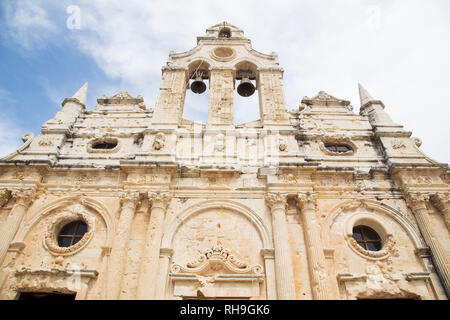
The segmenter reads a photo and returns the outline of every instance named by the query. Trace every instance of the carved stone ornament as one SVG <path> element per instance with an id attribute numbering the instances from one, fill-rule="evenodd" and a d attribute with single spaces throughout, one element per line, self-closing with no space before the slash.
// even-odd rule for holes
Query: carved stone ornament
<path id="1" fill-rule="evenodd" d="M 307 207 L 316 209 L 315 208 L 317 204 L 317 193 L 309 192 L 305 192 L 307 193 L 297 193 L 298 205 L 301 208 Z"/>
<path id="2" fill-rule="evenodd" d="M 216 245 L 211 248 L 206 249 L 200 256 L 193 261 L 186 264 L 186 268 L 178 264 L 173 264 L 171 267 L 171 272 L 176 274 L 179 273 L 188 273 L 201 274 L 206 273 L 209 271 L 225 271 L 226 273 L 239 274 L 263 274 L 263 268 L 260 264 L 250 265 L 240 260 L 227 249 L 220 245 Z"/>
<path id="3" fill-rule="evenodd" d="M 306 97 L 303 98 L 301 102 L 302 104 L 311 105 L 317 105 L 334 106 L 339 105 L 344 106 L 348 106 L 350 105 L 350 101 L 342 100 L 338 99 L 327 93 L 323 91 L 320 91 L 317 95 L 312 98 Z"/>
<path id="4" fill-rule="evenodd" d="M 287 204 L 287 194 L 284 193 L 270 192 L 268 193 L 267 193 L 265 198 L 267 203 L 269 207 L 272 207 L 276 205 L 281 205 L 286 206 Z"/>
<path id="5" fill-rule="evenodd" d="M 130 95 L 127 91 L 123 91 L 113 96 L 109 97 L 108 98 L 105 94 L 99 99 L 97 99 L 97 102 L 101 105 L 138 105 L 143 104 L 144 101 L 142 96 L 132 97 L 134 96 Z"/>
<path id="6" fill-rule="evenodd" d="M 322 152 L 328 155 L 337 156 L 351 156 L 355 154 L 357 150 L 355 143 L 353 143 L 349 137 L 345 135 L 335 135 L 337 136 L 330 137 L 326 137 L 322 138 L 319 142 L 319 147 Z M 329 150 L 326 148 L 326 144 L 330 144 L 328 143 L 335 144 L 340 144 L 348 146 L 351 150 L 344 152 L 333 152 Z"/>
<path id="7" fill-rule="evenodd" d="M 155 136 L 153 144 L 153 149 L 157 151 L 164 149 L 166 140 L 166 137 L 164 133 L 160 132 L 158 132 Z"/>
<path id="8" fill-rule="evenodd" d="M 21 204 L 27 207 L 31 205 L 35 198 L 36 194 L 35 190 L 31 189 L 19 189 L 17 190 L 12 190 L 11 192 L 12 196 L 16 202 L 16 204 Z"/>
<path id="9" fill-rule="evenodd" d="M 82 296 L 78 296 L 82 290 L 82 286 L 88 286 L 90 280 L 98 277 L 98 272 L 95 270 L 86 270 L 75 265 L 69 269 L 65 268 L 60 268 L 33 269 L 25 267 L 18 268 L 14 274 L 13 282 L 7 293 L 12 300 L 17 293 L 18 292 L 56 292 L 66 294 L 77 294 L 77 298 L 86 298 Z"/>
<path id="10" fill-rule="evenodd" d="M 112 137 L 104 136 L 105 137 L 97 138 L 95 139 L 90 141 L 87 146 L 87 152 L 92 153 L 116 153 L 120 148 L 120 140 L 117 139 Z M 103 143 L 116 144 L 113 148 L 109 149 L 98 149 L 94 148 L 95 144 Z"/>
<path id="11" fill-rule="evenodd" d="M 406 198 L 408 205 L 414 210 L 412 211 L 419 209 L 426 209 L 426 202 L 430 200 L 430 196 L 429 194 L 419 193 L 409 193 Z"/>
<path id="12" fill-rule="evenodd" d="M 164 209 L 166 209 L 171 199 L 170 193 L 168 192 L 148 192 L 148 198 L 152 205 L 152 207 L 160 206 L 161 207 Z"/>
<path id="13" fill-rule="evenodd" d="M 65 256 L 72 255 L 83 249 L 90 241 L 93 238 L 95 226 L 95 220 L 93 216 L 87 212 L 84 206 L 80 205 L 75 205 L 68 208 L 53 217 L 53 218 L 49 224 L 44 239 L 44 246 L 52 255 Z M 83 220 L 87 225 L 87 231 L 81 239 L 75 244 L 69 247 L 59 247 L 57 240 L 57 236 L 62 228 L 69 223 L 78 220 Z"/>
<path id="14" fill-rule="evenodd" d="M 220 152 L 224 151 L 225 149 L 225 144 L 224 140 L 225 136 L 221 133 L 219 133 L 215 138 L 215 151 Z"/>
<path id="15" fill-rule="evenodd" d="M 216 48 L 210 52 L 210 54 L 213 59 L 217 61 L 224 62 L 230 61 L 235 58 L 236 54 L 235 50 L 229 47 L 218 47 Z"/>
<path id="16" fill-rule="evenodd" d="M 9 190 L 5 189 L 0 189 L 0 208 L 4 206 L 7 203 L 11 197 L 11 192 Z"/>
<path id="17" fill-rule="evenodd" d="M 382 260 L 387 258 L 392 255 L 396 255 L 397 252 L 394 247 L 396 242 L 392 235 L 388 235 L 386 239 L 383 244 L 382 250 L 376 251 L 370 251 L 366 250 L 360 246 L 354 238 L 350 236 L 347 236 L 347 241 L 350 247 L 357 253 L 361 256 L 368 259 L 375 260 Z"/>

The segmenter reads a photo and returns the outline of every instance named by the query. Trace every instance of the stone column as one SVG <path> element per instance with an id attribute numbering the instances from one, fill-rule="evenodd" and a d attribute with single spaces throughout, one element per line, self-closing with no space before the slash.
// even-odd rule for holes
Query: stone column
<path id="1" fill-rule="evenodd" d="M 329 299 L 329 294 L 327 288 L 327 277 L 325 256 L 320 235 L 320 227 L 316 219 L 316 194 L 308 193 L 303 194 L 298 194 L 298 202 L 301 209 L 301 213 L 303 224 L 306 248 L 307 250 L 307 257 L 309 269 L 313 299 L 318 300 L 325 300 Z"/>
<path id="2" fill-rule="evenodd" d="M 406 198 L 408 205 L 412 210 L 416 218 L 418 225 L 427 245 L 430 247 L 432 254 L 433 260 L 437 269 L 441 276 L 441 280 L 448 296 L 450 293 L 450 271 L 448 259 L 448 253 L 445 248 L 438 235 L 434 232 L 433 227 L 429 219 L 429 215 L 426 203 L 429 199 L 429 195 L 426 195 L 418 193 L 409 193 Z"/>
<path id="3" fill-rule="evenodd" d="M 270 300 L 276 300 L 277 298 L 276 287 L 275 265 L 274 261 L 275 257 L 274 253 L 274 249 L 261 249 L 261 255 L 262 255 L 264 259 L 265 269 L 267 293 L 267 299 Z"/>
<path id="4" fill-rule="evenodd" d="M 277 291 L 278 300 L 292 300 L 296 298 L 294 278 L 288 231 L 286 220 L 286 213 L 287 195 L 279 193 L 268 193 L 266 196 L 266 200 L 271 209 L 274 245 L 275 253 L 275 268 Z"/>
<path id="5" fill-rule="evenodd" d="M 210 81 L 210 96 L 208 116 L 208 125 L 233 125 L 234 112 L 233 109 L 234 85 L 233 70 L 215 70 L 211 70 Z"/>
<path id="6" fill-rule="evenodd" d="M 35 191 L 31 189 L 22 189 L 20 190 L 13 190 L 11 193 L 15 201 L 15 203 L 9 214 L 7 219 L 4 223 L 0 231 L 0 267 L 3 262 L 11 242 L 14 238 L 25 215 L 29 207 L 34 200 L 35 195 Z"/>
<path id="7" fill-rule="evenodd" d="M 450 193 L 446 192 L 444 193 L 439 193 L 431 197 L 431 199 L 433 203 L 441 213 L 443 215 L 444 219 L 444 220 L 449 231 L 450 231 Z"/>
<path id="8" fill-rule="evenodd" d="M 160 251 L 164 220 L 166 211 L 170 198 L 169 192 L 163 192 L 157 193 L 149 191 L 148 196 L 151 203 L 151 210 L 150 219 L 147 231 L 146 239 L 140 271 L 138 288 L 137 289 L 137 299 L 142 300 L 150 300 L 155 298 L 156 279 L 158 274 L 158 270 Z"/>
<path id="9" fill-rule="evenodd" d="M 155 295 L 155 299 L 160 300 L 165 299 L 166 287 L 170 260 L 173 254 L 173 249 L 167 248 L 161 248 L 160 251 L 159 269 L 158 276 L 156 280 Z"/>
<path id="10" fill-rule="evenodd" d="M 119 220 L 114 238 L 109 261 L 107 282 L 106 285 L 106 298 L 109 300 L 118 300 L 120 296 L 123 275 L 125 270 L 126 261 L 127 261 L 128 244 L 130 236 L 132 224 L 135 214 L 136 208 L 139 202 L 140 197 L 138 192 L 128 192 L 121 195 L 121 211 Z"/>

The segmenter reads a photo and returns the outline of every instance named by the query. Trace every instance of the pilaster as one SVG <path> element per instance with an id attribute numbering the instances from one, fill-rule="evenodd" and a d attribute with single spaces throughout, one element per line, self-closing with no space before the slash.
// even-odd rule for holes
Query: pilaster
<path id="1" fill-rule="evenodd" d="M 304 230 L 305 242 L 307 253 L 308 267 L 311 279 L 311 286 L 313 298 L 317 300 L 324 300 L 329 299 L 329 293 L 327 287 L 327 281 L 326 262 L 322 242 L 320 236 L 320 227 L 316 218 L 316 207 L 317 195 L 314 193 L 299 193 L 297 196 L 303 222 Z"/>
<path id="2" fill-rule="evenodd" d="M 169 192 L 149 192 L 148 197 L 151 204 L 151 210 L 149 224 L 147 230 L 146 238 L 139 276 L 139 282 L 137 290 L 137 299 L 142 300 L 146 300 L 155 299 L 157 294 L 156 286 L 158 270 L 165 266 L 159 266 L 159 259 L 164 220 L 167 208 L 171 198 Z"/>
<path id="3" fill-rule="evenodd" d="M 448 297 L 450 292 L 450 271 L 448 259 L 448 254 L 444 246 L 439 239 L 438 235 L 436 235 L 430 221 L 426 202 L 430 200 L 430 196 L 426 194 L 416 193 L 408 193 L 406 197 L 408 205 L 411 209 L 416 217 L 419 228 L 427 244 L 431 249 L 433 260 L 440 275 L 445 290 Z"/>
<path id="4" fill-rule="evenodd" d="M 120 293 L 122 284 L 122 280 L 125 269 L 125 265 L 127 260 L 127 254 L 128 244 L 131 232 L 131 228 L 135 213 L 140 197 L 138 192 L 125 192 L 121 194 L 121 211 L 118 224 L 116 229 L 116 233 L 113 242 L 109 264 L 107 282 L 107 291 L 106 296 L 108 300 L 118 300 L 120 297 Z"/>
<path id="5" fill-rule="evenodd" d="M 291 300 L 296 298 L 294 280 L 288 230 L 287 226 L 286 217 L 287 194 L 270 192 L 266 194 L 266 202 L 271 209 L 274 245 L 275 253 L 275 269 L 278 299 L 285 300 Z"/>

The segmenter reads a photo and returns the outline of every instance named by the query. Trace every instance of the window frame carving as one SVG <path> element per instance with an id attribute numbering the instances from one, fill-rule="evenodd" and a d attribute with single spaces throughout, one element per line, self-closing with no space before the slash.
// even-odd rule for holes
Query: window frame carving
<path id="1" fill-rule="evenodd" d="M 73 255 L 77 253 L 87 246 L 87 245 L 93 237 L 95 228 L 95 219 L 91 215 L 79 208 L 66 210 L 56 215 L 49 224 L 43 241 L 44 247 L 48 251 L 53 255 L 58 256 L 66 256 Z M 68 247 L 59 247 L 58 240 L 59 233 L 64 226 L 77 220 L 81 220 L 87 224 L 87 231 L 77 243 Z"/>
<path id="2" fill-rule="evenodd" d="M 395 249 L 395 240 L 392 232 L 388 229 L 387 224 L 377 217 L 369 214 L 360 213 L 352 216 L 351 218 L 347 220 L 345 228 L 345 239 L 350 248 L 361 257 L 370 260 L 384 260 L 391 256 Z M 379 236 L 381 240 L 381 249 L 378 251 L 370 251 L 363 248 L 358 243 L 353 237 L 353 228 L 358 226 L 366 226 L 374 230 Z"/>
<path id="3" fill-rule="evenodd" d="M 120 143 L 119 139 L 112 137 L 101 137 L 103 138 L 98 138 L 90 141 L 87 146 L 87 151 L 90 153 L 116 153 L 120 148 Z M 116 147 L 109 149 L 97 149 L 93 147 L 94 145 L 100 143 L 116 143 Z"/>

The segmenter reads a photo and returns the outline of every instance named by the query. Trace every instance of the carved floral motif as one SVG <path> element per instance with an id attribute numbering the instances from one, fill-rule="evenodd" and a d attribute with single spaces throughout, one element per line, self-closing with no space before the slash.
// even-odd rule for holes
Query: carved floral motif
<path id="1" fill-rule="evenodd" d="M 186 264 L 186 268 L 177 264 L 173 264 L 171 268 L 171 273 L 200 273 L 203 271 L 208 270 L 219 271 L 223 269 L 233 273 L 244 274 L 254 273 L 255 274 L 260 274 L 264 271 L 261 265 L 251 265 L 239 259 L 228 250 L 221 245 L 216 245 L 205 250 L 203 254 L 202 254 L 193 261 Z"/>
<path id="2" fill-rule="evenodd" d="M 287 203 L 287 194 L 284 193 L 270 192 L 268 193 L 267 193 L 265 198 L 267 203 L 270 206 L 268 207 L 272 207 L 275 205 L 286 205 Z"/>

